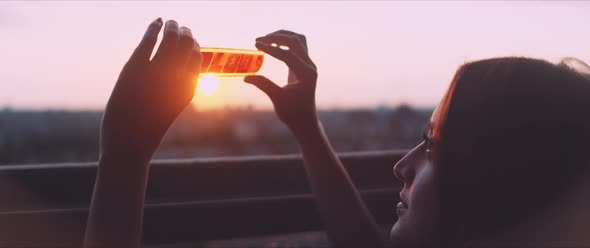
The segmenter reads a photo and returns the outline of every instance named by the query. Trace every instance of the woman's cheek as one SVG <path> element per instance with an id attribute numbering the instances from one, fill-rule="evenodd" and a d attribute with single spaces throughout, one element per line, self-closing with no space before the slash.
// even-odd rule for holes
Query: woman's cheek
<path id="1" fill-rule="evenodd" d="M 434 172 L 432 165 L 429 161 L 424 161 L 423 166 L 417 174 L 411 191 L 410 213 L 417 229 L 423 235 L 428 237 L 421 237 L 422 238 L 435 238 L 430 236 L 436 234 L 439 227 L 439 214 L 440 204 L 439 202 Z"/>

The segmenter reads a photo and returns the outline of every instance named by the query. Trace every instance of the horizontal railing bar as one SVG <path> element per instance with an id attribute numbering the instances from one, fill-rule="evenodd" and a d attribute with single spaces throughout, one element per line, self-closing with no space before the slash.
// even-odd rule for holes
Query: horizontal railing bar
<path id="1" fill-rule="evenodd" d="M 191 201 L 183 202 L 152 203 L 148 203 L 144 206 L 147 208 L 154 207 L 152 208 L 178 206 L 187 205 L 204 205 L 231 204 L 256 201 L 279 200 L 301 199 L 313 197 L 311 194 L 297 194 L 293 195 L 276 196 L 260 197 L 251 197 L 230 199 L 216 200 Z M 34 214 L 53 213 L 79 211 L 87 211 L 89 208 L 81 207 L 73 207 L 69 208 L 42 209 L 32 210 L 1 211 L 0 212 L 0 216 L 5 215 Z M 380 194 L 396 192 L 399 192 L 400 188 L 396 187 L 394 188 L 389 188 L 365 190 L 359 190 L 360 195 Z"/>
<path id="2" fill-rule="evenodd" d="M 274 197 L 258 197 L 254 198 L 196 202 L 188 202 L 157 204 L 148 204 L 145 209 L 144 226 L 144 243 L 149 244 L 192 242 L 207 240 L 233 238 L 284 233 L 299 232 L 323 229 L 315 205 L 312 195 L 308 194 Z M 4 244 L 13 243 L 31 242 L 35 244 L 79 244 L 83 236 L 87 210 L 83 208 L 61 209 L 30 211 L 18 211 L 0 213 L 0 233 Z M 395 222 L 394 205 L 398 200 L 398 188 L 386 189 L 364 190 L 360 192 L 369 209 L 381 224 L 389 224 Z"/>
<path id="3" fill-rule="evenodd" d="M 260 155 L 244 156 L 222 157 L 197 158 L 187 159 L 158 159 L 152 161 L 152 166 L 182 164 L 190 164 L 196 166 L 207 166 L 207 164 L 243 162 L 259 161 L 268 162 L 266 161 L 289 160 L 297 160 L 301 159 L 301 154 L 285 154 L 283 155 Z M 0 165 L 0 172 L 17 170 L 15 171 L 42 169 L 71 168 L 91 168 L 96 167 L 97 162 L 80 162 L 76 163 L 60 163 L 12 165 Z M 374 150 L 370 151 L 346 152 L 339 152 L 338 155 L 341 159 L 350 159 L 372 157 L 393 156 L 395 157 L 402 156 L 409 151 L 407 150 Z"/>
<path id="4" fill-rule="evenodd" d="M 151 168 L 146 202 L 151 203 L 198 201 L 304 194 L 310 192 L 302 160 L 299 155 L 282 155 L 267 157 L 256 156 L 251 157 L 154 161 Z M 0 211 L 65 208 L 89 205 L 97 167 L 91 163 L 81 164 L 41 165 L 5 168 L 0 166 L 0 194 L 6 198 L 0 207 Z M 360 152 L 339 154 L 357 187 L 362 190 L 394 187 L 399 185 L 392 173 L 393 164 L 404 155 L 406 151 L 380 151 L 378 152 Z"/>

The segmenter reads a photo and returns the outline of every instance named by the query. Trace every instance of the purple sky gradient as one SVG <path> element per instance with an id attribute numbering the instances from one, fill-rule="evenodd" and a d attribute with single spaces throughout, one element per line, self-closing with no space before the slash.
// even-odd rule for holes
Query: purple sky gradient
<path id="1" fill-rule="evenodd" d="M 403 103 L 426 107 L 437 105 L 457 67 L 464 62 L 498 56 L 526 56 L 546 59 L 557 63 L 562 57 L 571 56 L 590 62 L 590 2 L 350 2 L 267 1 L 253 2 L 236 1 L 232 2 L 0 2 L 0 107 L 47 109 L 103 109 L 122 66 L 141 37 L 148 23 L 157 17 L 176 20 L 182 25 L 190 27 L 202 46 L 253 48 L 255 38 L 280 29 L 289 29 L 306 35 L 311 55 L 319 69 L 317 100 L 319 108 L 392 106 Z M 241 79 L 223 79 L 219 93 L 212 97 L 198 96 L 197 105 L 220 107 L 227 105 L 252 105 L 262 108 L 270 108 L 270 101 L 254 87 L 242 83 Z M 261 73 L 280 83 L 286 78 L 286 67 L 268 56 Z"/>

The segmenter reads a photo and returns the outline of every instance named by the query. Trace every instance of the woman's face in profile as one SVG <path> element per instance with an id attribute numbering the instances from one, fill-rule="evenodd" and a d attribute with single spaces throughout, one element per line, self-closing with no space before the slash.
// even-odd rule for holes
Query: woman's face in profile
<path id="1" fill-rule="evenodd" d="M 404 247 L 417 246 L 427 246 L 432 242 L 437 242 L 437 237 L 439 221 L 439 205 L 437 189 L 435 179 L 435 169 L 432 157 L 436 142 L 436 132 L 432 132 L 438 127 L 438 107 L 432 115 L 429 127 L 424 136 L 424 140 L 399 161 L 394 167 L 394 174 L 403 183 L 403 187 L 400 193 L 400 201 L 397 206 L 398 220 L 392 228 L 390 234 L 391 241 L 396 245 L 400 245 Z"/>

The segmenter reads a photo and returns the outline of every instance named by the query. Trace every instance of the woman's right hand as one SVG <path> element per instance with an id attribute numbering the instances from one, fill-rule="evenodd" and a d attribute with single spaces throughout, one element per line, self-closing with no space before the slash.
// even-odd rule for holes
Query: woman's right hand
<path id="1" fill-rule="evenodd" d="M 88 217 L 84 247 L 140 247 L 144 204 L 148 177 L 149 163 L 167 129 L 181 112 L 190 102 L 195 92 L 196 82 L 200 72 L 201 62 L 201 54 L 199 45 L 193 37 L 190 29 L 180 26 L 174 21 L 166 22 L 161 43 L 152 60 L 150 58 L 157 42 L 157 38 L 163 26 L 163 21 L 159 18 L 150 24 L 143 38 L 122 70 L 108 102 L 102 122 L 100 138 L 100 156 L 96 180 Z"/>
<path id="2" fill-rule="evenodd" d="M 122 157 L 135 157 L 148 162 L 168 128 L 180 113 L 191 101 L 195 93 L 196 81 L 200 73 L 201 59 L 200 46 L 193 37 L 190 29 L 179 26 L 177 22 L 171 20 L 166 22 L 161 43 L 154 56 L 150 61 L 150 57 L 155 47 L 158 35 L 163 24 L 161 19 L 157 19 L 150 24 L 142 40 L 121 72 L 107 105 L 102 123 L 100 143 L 101 153 L 101 159 L 109 156 Z"/>
<path id="3" fill-rule="evenodd" d="M 286 63 L 289 68 L 288 80 L 287 85 L 280 87 L 267 78 L 259 75 L 245 77 L 245 82 L 253 84 L 269 96 L 273 104 L 278 117 L 296 134 L 300 131 L 304 131 L 318 124 L 315 103 L 315 90 L 318 73 L 317 68 L 308 55 L 308 50 L 305 36 L 290 31 L 280 30 L 256 39 L 256 47 L 268 54 Z"/>

